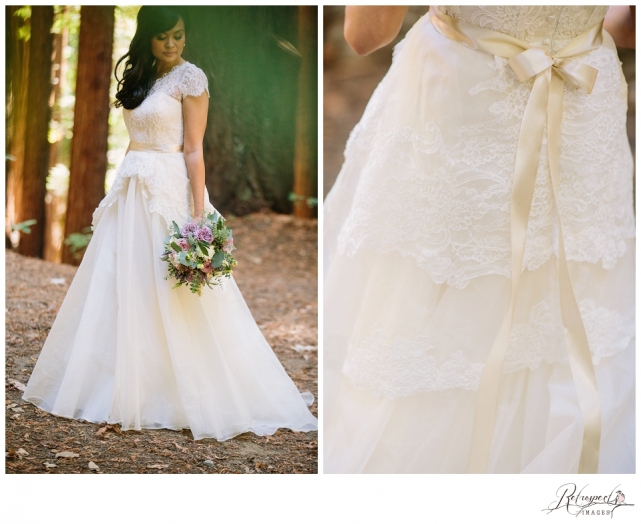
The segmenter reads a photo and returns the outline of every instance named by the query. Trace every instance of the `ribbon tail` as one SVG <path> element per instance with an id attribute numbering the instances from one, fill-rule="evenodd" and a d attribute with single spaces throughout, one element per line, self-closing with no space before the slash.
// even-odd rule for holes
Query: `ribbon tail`
<path id="1" fill-rule="evenodd" d="M 548 107 L 548 155 L 554 200 L 557 208 L 559 243 L 558 269 L 559 277 L 559 288 L 562 317 L 565 328 L 570 364 L 577 392 L 584 425 L 583 442 L 578 473 L 598 473 L 601 430 L 601 415 L 600 404 L 595 373 L 586 333 L 572 285 L 564 249 L 562 225 L 558 206 L 560 190 L 559 185 L 561 142 L 561 120 L 563 100 L 563 79 L 552 74 L 550 90 L 550 101 Z"/>
<path id="2" fill-rule="evenodd" d="M 508 311 L 490 351 L 482 373 L 478 392 L 470 455 L 468 461 L 468 473 L 486 473 L 489 460 L 498 404 L 499 390 L 505 356 L 507 352 L 524 256 L 528 221 L 540 157 L 543 135 L 545 127 L 551 71 L 549 69 L 537 75 L 522 120 L 517 149 L 511 201 L 511 246 L 512 250 L 511 275 L 511 295 Z"/>

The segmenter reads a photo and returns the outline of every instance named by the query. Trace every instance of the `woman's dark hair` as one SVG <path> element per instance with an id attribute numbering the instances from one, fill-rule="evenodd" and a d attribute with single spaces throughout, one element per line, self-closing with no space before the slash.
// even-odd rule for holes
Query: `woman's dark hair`
<path id="1" fill-rule="evenodd" d="M 144 100 L 152 87 L 156 60 L 151 51 L 151 39 L 156 35 L 171 30 L 181 18 L 186 24 L 185 18 L 176 8 L 164 6 L 142 6 L 137 15 L 137 26 L 135 34 L 130 44 L 128 52 L 118 60 L 114 73 L 118 84 L 116 108 L 122 106 L 127 109 L 133 109 L 139 106 Z M 118 78 L 118 66 L 125 60 L 125 65 L 122 78 Z"/>

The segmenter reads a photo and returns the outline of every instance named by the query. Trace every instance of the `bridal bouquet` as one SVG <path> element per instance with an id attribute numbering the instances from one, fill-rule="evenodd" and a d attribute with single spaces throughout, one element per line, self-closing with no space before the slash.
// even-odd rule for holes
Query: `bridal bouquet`
<path id="1" fill-rule="evenodd" d="M 173 221 L 170 227 L 170 234 L 165 241 L 165 250 L 160 259 L 167 262 L 169 275 L 165 279 L 172 277 L 178 281 L 174 287 L 179 287 L 184 284 L 188 286 L 192 292 L 201 295 L 203 286 L 221 285 L 224 278 L 229 278 L 232 273 L 232 267 L 237 266 L 237 261 L 230 255 L 234 249 L 232 234 L 232 230 L 225 225 L 225 220 L 216 210 L 195 223 L 187 223 L 181 228 Z"/>

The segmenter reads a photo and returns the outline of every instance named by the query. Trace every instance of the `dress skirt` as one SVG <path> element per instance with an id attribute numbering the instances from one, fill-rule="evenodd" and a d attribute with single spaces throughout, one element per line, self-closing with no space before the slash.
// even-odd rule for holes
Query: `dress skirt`
<path id="1" fill-rule="evenodd" d="M 300 394 L 258 328 L 233 278 L 214 290 L 205 288 L 201 296 L 193 294 L 185 286 L 173 290 L 174 280 L 165 280 L 168 264 L 160 260 L 168 230 L 166 220 L 152 196 L 161 185 L 162 175 L 179 178 L 178 184 L 185 185 L 186 172 L 183 154 L 128 153 L 115 184 L 98 211 L 99 219 L 91 241 L 38 360 L 23 398 L 54 415 L 94 422 L 120 423 L 123 430 L 147 428 L 191 429 L 194 439 L 213 438 L 222 441 L 248 431 L 261 435 L 273 434 L 278 428 L 306 431 L 317 429 L 317 421 L 307 408 L 311 394 Z M 154 167 L 155 180 L 134 167 L 144 165 Z"/>
<path id="2" fill-rule="evenodd" d="M 534 80 L 519 82 L 505 59 L 473 51 L 438 33 L 425 15 L 395 49 L 393 62 L 348 141 L 343 168 L 325 203 L 324 364 L 324 471 L 328 473 L 464 473 L 469 457 L 479 383 L 483 367 L 508 308 L 510 297 L 510 200 L 520 123 Z M 502 374 L 497 417 L 487 471 L 497 473 L 577 473 L 584 424 L 569 363 L 559 298 L 558 258 L 558 217 L 560 213 L 571 281 L 586 330 L 596 375 L 603 417 L 599 473 L 634 473 L 635 463 L 635 242 L 632 158 L 626 134 L 627 89 L 612 40 L 605 32 L 603 45 L 579 58 L 600 71 L 591 94 L 564 87 L 559 210 L 553 200 L 546 150 L 543 146 L 529 219 L 525 254 L 508 350 Z"/>

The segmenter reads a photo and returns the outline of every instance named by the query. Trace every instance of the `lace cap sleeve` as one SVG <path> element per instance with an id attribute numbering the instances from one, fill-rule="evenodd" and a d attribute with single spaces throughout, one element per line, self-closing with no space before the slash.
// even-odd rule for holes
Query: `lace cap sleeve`
<path id="1" fill-rule="evenodd" d="M 207 76 L 201 69 L 191 64 L 183 69 L 178 86 L 181 97 L 183 99 L 188 96 L 200 96 L 206 90 L 209 97 L 208 82 Z"/>

